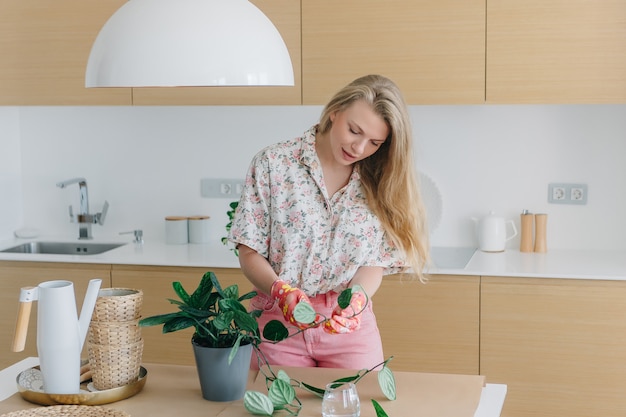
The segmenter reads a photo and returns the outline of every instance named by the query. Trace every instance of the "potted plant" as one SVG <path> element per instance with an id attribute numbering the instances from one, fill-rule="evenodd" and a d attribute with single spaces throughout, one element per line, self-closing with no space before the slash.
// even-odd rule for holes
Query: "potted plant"
<path id="1" fill-rule="evenodd" d="M 240 296 L 237 284 L 223 289 L 214 273 L 209 271 L 204 274 L 196 290 L 190 295 L 179 282 L 173 282 L 173 287 L 180 300 L 169 299 L 170 303 L 177 305 L 179 311 L 145 318 L 139 321 L 140 326 L 163 325 L 163 334 L 192 327 L 196 328 L 192 340 L 203 397 L 212 401 L 233 401 L 243 397 L 245 408 L 252 414 L 271 416 L 276 412 L 284 411 L 296 417 L 302 407 L 294 388 L 299 388 L 323 397 L 324 390 L 291 378 L 282 370 L 275 373 L 258 347 L 261 342 L 257 319 L 262 314 L 260 310 L 247 311 L 241 302 L 255 296 L 256 292 L 252 291 Z M 367 374 L 377 369 L 380 388 L 389 400 L 395 399 L 395 383 L 392 371 L 387 367 L 390 358 L 382 363 L 353 375 L 330 382 L 357 382 Z M 256 352 L 261 370 L 266 380 L 268 394 L 246 390 L 252 350 Z M 273 319 L 264 327 L 263 336 L 269 343 L 276 343 L 309 329 L 296 329 L 292 334 L 283 323 Z M 309 303 L 299 303 L 294 310 L 294 315 L 299 322 L 310 323 L 310 329 L 324 324 L 316 321 L 317 314 Z M 337 302 L 342 308 L 346 308 L 354 291 L 362 291 L 359 285 L 342 291 Z M 378 417 L 386 417 L 385 411 L 372 399 Z"/>
<path id="2" fill-rule="evenodd" d="M 213 401 L 231 401 L 243 397 L 248 377 L 252 350 L 261 342 L 257 320 L 262 312 L 258 310 L 248 312 L 242 302 L 255 296 L 256 292 L 252 291 L 240 296 L 238 286 L 232 285 L 223 289 L 214 273 L 209 271 L 204 274 L 197 288 L 190 294 L 185 290 L 180 282 L 173 282 L 173 288 L 179 299 L 169 299 L 170 303 L 178 305 L 178 311 L 144 318 L 139 321 L 140 326 L 163 325 L 163 334 L 194 327 L 195 331 L 191 339 L 197 366 L 203 398 Z"/>

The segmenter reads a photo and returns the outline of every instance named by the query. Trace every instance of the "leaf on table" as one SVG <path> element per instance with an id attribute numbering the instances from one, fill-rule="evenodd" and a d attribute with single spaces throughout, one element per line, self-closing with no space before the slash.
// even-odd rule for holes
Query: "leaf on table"
<path id="1" fill-rule="evenodd" d="M 246 391 L 244 395 L 244 406 L 249 413 L 256 415 L 271 416 L 274 411 L 274 408 L 272 402 L 267 395 L 257 391 Z"/>
<path id="2" fill-rule="evenodd" d="M 287 382 L 281 379 L 276 379 L 272 384 L 268 392 L 268 396 L 275 408 L 283 406 L 290 403 L 294 400 L 295 396 L 295 391 L 293 387 Z"/>
<path id="3" fill-rule="evenodd" d="M 371 400 L 373 405 L 376 412 L 376 416 L 379 417 L 389 417 L 388 415 L 376 400 L 372 399 Z"/>
<path id="4" fill-rule="evenodd" d="M 395 378 L 390 368 L 385 366 L 378 372 L 378 379 L 379 385 L 384 395 L 390 400 L 396 400 L 396 389 Z"/>

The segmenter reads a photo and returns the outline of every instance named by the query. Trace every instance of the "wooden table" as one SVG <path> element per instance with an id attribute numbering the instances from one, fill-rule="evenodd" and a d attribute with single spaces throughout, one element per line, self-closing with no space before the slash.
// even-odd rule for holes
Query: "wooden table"
<path id="1" fill-rule="evenodd" d="M 376 373 L 371 373 L 357 384 L 362 406 L 361 417 L 376 417 L 370 399 L 376 399 L 391 417 L 416 416 L 441 417 L 473 417 L 480 400 L 484 382 L 484 376 L 395 372 L 397 391 L 397 401 L 389 401 L 383 396 L 378 385 Z M 224 403 L 205 401 L 201 395 L 198 378 L 195 367 L 178 365 L 144 364 L 148 372 L 145 387 L 140 393 L 128 399 L 104 405 L 105 407 L 122 410 L 134 417 L 147 416 L 151 417 L 184 415 L 188 417 L 205 417 L 209 416 L 230 417 L 251 417 L 245 409 L 242 400 Z M 355 371 L 336 369 L 306 368 L 290 368 L 280 367 L 291 377 L 321 388 L 328 382 L 336 378 L 352 375 Z M 306 391 L 298 390 L 298 397 L 304 402 L 300 417 L 319 417 L 321 413 L 321 400 Z M 40 406 L 24 401 L 17 392 L 0 403 L 0 414 Z M 256 372 L 251 372 L 248 388 L 266 393 L 263 375 L 257 376 Z"/>

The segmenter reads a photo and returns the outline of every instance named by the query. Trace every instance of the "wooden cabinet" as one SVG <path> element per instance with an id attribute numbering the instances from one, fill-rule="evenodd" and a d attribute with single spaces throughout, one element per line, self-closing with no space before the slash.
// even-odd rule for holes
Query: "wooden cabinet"
<path id="1" fill-rule="evenodd" d="M 479 375 L 479 335 L 480 277 L 436 275 L 431 276 L 428 282 L 424 284 L 407 276 L 397 275 L 384 278 L 382 285 L 372 300 L 383 342 L 385 356 L 395 356 L 390 365 L 393 370 Z"/>
<path id="2" fill-rule="evenodd" d="M 388 1 L 366 0 L 302 0 L 302 46 L 303 104 L 325 104 L 336 91 L 357 77 L 371 73 L 379 73 L 393 79 L 403 91 L 408 104 L 483 103 L 485 87 L 485 0 L 394 0 Z"/>
<path id="3" fill-rule="evenodd" d="M 100 29 L 110 16 L 123 4 L 126 0 L 60 0 L 50 1 L 28 0 L 3 0 L 0 5 L 0 105 L 90 105 L 131 104 L 131 88 L 101 89 L 85 89 L 84 84 L 86 64 L 93 43 Z"/>
<path id="4" fill-rule="evenodd" d="M 58 0 L 52 3 L 33 0 L 3 0 L 0 6 L 0 105 L 307 105 L 324 105 L 336 91 L 355 78 L 370 73 L 387 75 L 399 84 L 409 104 L 546 103 L 625 103 L 626 96 L 626 0 L 530 0 L 525 2 L 472 0 L 391 0 L 383 2 L 372 0 L 252 0 L 277 26 L 290 51 L 295 79 L 294 87 L 232 87 L 118 88 L 85 89 L 84 75 L 90 48 L 101 27 L 126 0 Z"/>
<path id="5" fill-rule="evenodd" d="M 626 0 L 530 0 L 524 1 L 488 0 L 487 7 L 486 103 L 626 103 Z"/>
<path id="6" fill-rule="evenodd" d="M 179 281 L 188 292 L 195 290 L 205 272 L 213 271 L 224 288 L 233 284 L 237 284 L 242 294 L 251 290 L 252 286 L 238 269 L 179 267 L 112 265 L 112 287 L 141 289 L 144 293 L 144 298 L 141 316 L 145 317 L 177 311 L 177 307 L 169 303 L 168 299 L 178 299 L 172 287 L 172 282 Z M 191 365 L 195 364 L 191 342 L 193 328 L 166 334 L 162 334 L 162 326 L 141 327 L 142 336 L 144 340 L 143 362 L 179 364 Z"/>
<path id="7" fill-rule="evenodd" d="M 3 0 L 0 5 L 0 105 L 166 105 L 185 104 L 189 105 L 212 104 L 228 105 L 233 104 L 301 104 L 300 2 L 291 0 L 252 0 L 276 25 L 288 46 L 294 70 L 295 87 L 213 87 L 179 88 L 85 88 L 84 83 L 87 60 L 93 43 L 101 28 L 108 19 L 127 0 L 57 0 L 49 3 L 36 0 Z"/>
<path id="8" fill-rule="evenodd" d="M 481 292 L 481 338 L 480 373 L 486 375 L 488 382 L 504 383 L 509 386 L 502 417 L 554 417 L 558 416 L 579 417 L 599 416 L 614 417 L 626 415 L 626 397 L 624 391 L 626 384 L 626 282 L 565 279 L 544 279 L 483 277 Z"/>
<path id="9" fill-rule="evenodd" d="M 270 18 L 279 31 L 289 50 L 294 72 L 294 87 L 195 87 L 161 88 L 133 88 L 133 105 L 301 105 L 301 40 L 300 17 L 300 2 L 296 0 L 250 0 Z"/>
<path id="10" fill-rule="evenodd" d="M 0 370 L 28 356 L 37 356 L 36 340 L 37 330 L 37 302 L 33 303 L 26 342 L 25 350 L 17 353 L 11 351 L 11 344 L 13 339 L 19 303 L 20 287 L 35 286 L 42 282 L 52 280 L 68 280 L 74 282 L 77 306 L 77 310 L 79 314 L 89 281 L 94 278 L 102 278 L 102 287 L 110 287 L 110 265 L 28 262 L 0 261 L 0 338 L 3 342 L 3 346 L 0 350 Z"/>
<path id="11" fill-rule="evenodd" d="M 384 278 L 382 287 L 372 300 L 383 340 L 385 356 L 393 356 L 392 369 L 402 371 L 446 372 L 465 374 L 478 374 L 479 304 L 479 277 L 443 276 L 432 276 L 427 285 L 406 277 L 393 276 Z M 167 299 L 176 297 L 171 283 L 179 280 L 188 291 L 193 291 L 206 271 L 214 271 L 223 287 L 237 283 L 241 294 L 251 290 L 252 286 L 239 269 L 112 265 L 112 287 L 143 289 L 144 295 L 142 317 L 176 311 L 176 307 L 168 303 Z M 194 364 L 191 340 L 193 328 L 164 335 L 160 326 L 141 328 L 144 341 L 144 362 Z"/>

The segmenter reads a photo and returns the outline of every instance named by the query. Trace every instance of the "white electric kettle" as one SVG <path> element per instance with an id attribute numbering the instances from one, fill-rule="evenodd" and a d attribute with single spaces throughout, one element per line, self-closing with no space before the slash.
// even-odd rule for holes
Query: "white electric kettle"
<path id="1" fill-rule="evenodd" d="M 488 215 L 480 219 L 472 218 L 476 223 L 479 246 L 479 250 L 486 252 L 501 252 L 505 250 L 506 242 L 514 237 L 518 234 L 516 227 L 513 220 L 506 220 L 502 217 L 496 215 L 494 211 L 490 211 Z M 510 236 L 507 236 L 507 224 L 510 224 L 513 232 Z"/>

